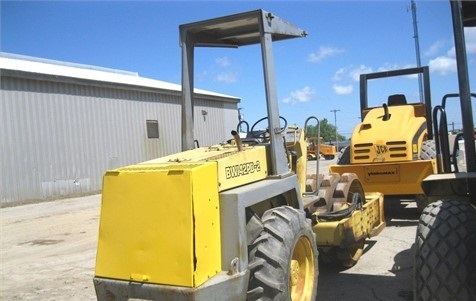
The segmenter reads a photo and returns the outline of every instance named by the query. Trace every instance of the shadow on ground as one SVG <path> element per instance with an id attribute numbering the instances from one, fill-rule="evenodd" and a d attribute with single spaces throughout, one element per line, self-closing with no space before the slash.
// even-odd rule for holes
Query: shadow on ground
<path id="1" fill-rule="evenodd" d="M 412 243 L 418 221 L 419 214 L 416 207 L 411 201 L 404 199 L 386 198 L 385 210 L 387 227 L 379 236 L 366 240 L 364 254 L 355 267 L 348 269 L 344 269 L 336 265 L 321 263 L 318 288 L 316 301 L 409 301 L 413 300 L 412 285 L 413 254 Z M 405 240 L 401 243 L 398 236 L 392 233 L 400 233 Z"/>

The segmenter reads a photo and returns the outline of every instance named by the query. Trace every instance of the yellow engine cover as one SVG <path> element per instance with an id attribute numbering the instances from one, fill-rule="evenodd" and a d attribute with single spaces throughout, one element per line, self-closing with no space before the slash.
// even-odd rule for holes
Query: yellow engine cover
<path id="1" fill-rule="evenodd" d="M 102 203 L 95 276 L 132 281 L 191 287 L 197 287 L 221 270 L 220 228 L 217 168 L 217 162 L 202 162 L 198 163 L 139 164 L 107 172 L 104 177 Z"/>
<path id="2" fill-rule="evenodd" d="M 352 164 L 411 161 L 419 159 L 420 149 L 423 139 L 427 134 L 426 123 L 426 119 L 416 115 L 414 106 L 410 105 L 388 107 L 391 119 L 383 121 L 384 108 L 375 108 L 368 112 L 363 122 L 356 126 L 353 132 L 351 140 L 352 145 L 350 159 Z"/>
<path id="3" fill-rule="evenodd" d="M 268 173 L 267 154 L 265 146 L 260 146 L 244 147 L 244 151 L 238 151 L 236 146 L 226 145 L 218 145 L 214 146 L 198 148 L 159 158 L 145 162 L 142 164 L 161 163 L 173 164 L 178 163 L 207 162 L 217 162 L 218 186 L 219 191 L 222 191 L 261 180 L 267 177 Z"/>

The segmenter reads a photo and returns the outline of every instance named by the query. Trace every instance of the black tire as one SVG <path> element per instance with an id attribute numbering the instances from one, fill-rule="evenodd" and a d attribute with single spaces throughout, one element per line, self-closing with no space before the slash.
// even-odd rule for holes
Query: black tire
<path id="1" fill-rule="evenodd" d="M 423 160 L 428 160 L 435 159 L 436 157 L 436 148 L 435 141 L 433 140 L 424 140 L 421 147 L 420 159 Z M 430 204 L 430 202 L 427 197 L 423 194 L 420 194 L 415 196 L 415 200 L 417 205 L 417 209 L 419 213 L 422 213 L 424 208 Z"/>
<path id="2" fill-rule="evenodd" d="M 305 213 L 288 206 L 283 206 L 266 211 L 262 218 L 264 229 L 261 234 L 249 247 L 249 260 L 250 278 L 247 296 L 247 300 L 291 300 L 314 301 L 316 297 L 318 273 L 318 254 L 315 235 L 312 229 L 310 220 L 305 218 Z"/>
<path id="3" fill-rule="evenodd" d="M 420 215 L 423 211 L 431 202 L 425 194 L 419 194 L 415 195 L 415 200 L 417 207 L 417 211 Z"/>
<path id="4" fill-rule="evenodd" d="M 476 207 L 467 202 L 447 200 L 435 202 L 425 208 L 420 218 L 417 230 L 415 245 L 414 284 L 414 301 L 427 301 L 431 300 L 446 301 L 476 301 Z"/>
<path id="5" fill-rule="evenodd" d="M 350 146 L 348 146 L 342 149 L 341 150 L 338 156 L 337 163 L 339 165 L 348 165 L 351 163 L 350 160 Z"/>
<path id="6" fill-rule="evenodd" d="M 435 159 L 436 157 L 436 148 L 435 141 L 433 140 L 424 140 L 421 146 L 420 159 L 425 160 Z"/>

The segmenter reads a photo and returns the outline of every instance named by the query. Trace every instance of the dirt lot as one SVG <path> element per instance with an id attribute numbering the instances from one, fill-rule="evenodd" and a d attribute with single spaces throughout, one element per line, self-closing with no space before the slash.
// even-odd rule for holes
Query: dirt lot
<path id="1" fill-rule="evenodd" d="M 90 196 L 0 209 L 1 248 L 0 252 L 1 266 L 0 300 L 74 300 L 83 301 L 96 299 L 92 281 L 94 270 L 100 206 L 100 195 Z M 411 248 L 414 238 L 418 215 L 413 202 L 401 201 L 397 199 L 386 200 L 387 226 L 380 235 L 367 241 L 365 253 L 357 265 L 344 271 L 332 266 L 321 266 L 317 301 L 412 300 L 412 282 L 411 277 L 412 263 Z"/>
<path id="2" fill-rule="evenodd" d="M 94 271 L 95 247 L 97 240 L 99 213 L 100 195 L 91 196 L 1 209 L 1 285 L 0 300 L 95 300 L 95 295 L 92 280 Z"/>

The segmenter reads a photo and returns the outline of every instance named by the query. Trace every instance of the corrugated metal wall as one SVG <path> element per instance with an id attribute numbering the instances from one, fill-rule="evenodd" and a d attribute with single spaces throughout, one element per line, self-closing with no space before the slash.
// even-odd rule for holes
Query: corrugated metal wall
<path id="1" fill-rule="evenodd" d="M 0 202 L 33 199 L 43 199 L 94 192 L 101 189 L 103 175 L 105 170 L 139 162 L 181 151 L 181 124 L 180 93 L 163 91 L 136 90 L 100 85 L 87 85 L 79 83 L 47 81 L 35 79 L 2 76 L 1 81 L 0 123 L 1 127 L 0 142 Z M 230 138 L 230 131 L 237 126 L 237 103 L 200 99 L 195 103 L 195 134 L 201 146 L 214 144 Z M 159 139 L 147 139 L 146 120 L 157 120 L 159 127 Z"/>

